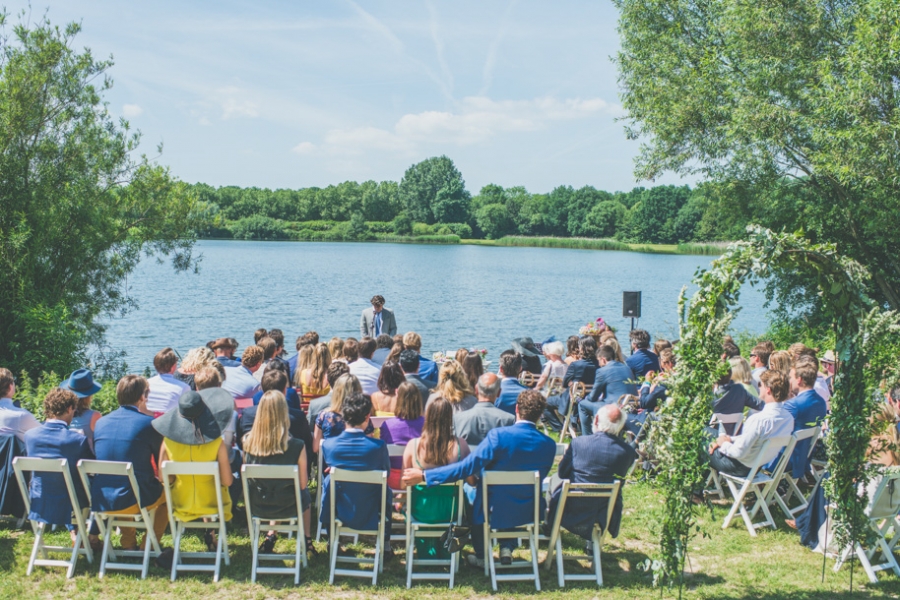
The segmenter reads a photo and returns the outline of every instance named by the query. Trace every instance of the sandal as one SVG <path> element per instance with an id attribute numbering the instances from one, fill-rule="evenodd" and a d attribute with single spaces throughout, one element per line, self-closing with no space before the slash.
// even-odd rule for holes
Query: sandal
<path id="1" fill-rule="evenodd" d="M 306 546 L 306 550 L 307 554 L 314 556 L 318 553 L 314 546 L 313 541 L 311 537 L 305 537 Z"/>
<path id="2" fill-rule="evenodd" d="M 270 533 L 272 534 L 267 534 L 264 540 L 259 547 L 259 552 L 263 554 L 269 554 L 273 553 L 276 541 L 277 541 L 277 533 Z"/>
<path id="3" fill-rule="evenodd" d="M 207 551 L 213 553 L 217 552 L 218 548 L 218 544 L 214 532 L 211 530 L 206 530 L 204 536 L 204 540 L 207 547 Z"/>

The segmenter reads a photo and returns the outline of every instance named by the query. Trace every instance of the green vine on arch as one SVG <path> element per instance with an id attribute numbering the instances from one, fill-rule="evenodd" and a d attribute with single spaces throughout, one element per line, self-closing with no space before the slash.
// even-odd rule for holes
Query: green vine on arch
<path id="1" fill-rule="evenodd" d="M 900 379 L 896 369 L 896 354 L 884 350 L 885 344 L 893 346 L 900 328 L 897 314 L 880 311 L 866 294 L 867 271 L 859 264 L 839 254 L 833 245 L 814 244 L 797 234 L 782 234 L 751 225 L 747 240 L 732 245 L 707 271 L 699 271 L 693 281 L 700 287 L 688 303 L 684 288 L 679 299 L 680 341 L 676 348 L 677 366 L 669 385 L 669 398 L 659 411 L 660 420 L 651 430 L 651 439 L 660 463 L 657 481 L 666 501 L 660 521 L 660 556 L 653 562 L 654 582 L 678 585 L 680 597 L 689 542 L 699 531 L 691 494 L 702 487 L 707 466 L 708 444 L 704 431 L 712 415 L 711 387 L 727 368 L 721 359 L 722 341 L 735 313 L 742 284 L 746 281 L 755 282 L 780 271 L 814 273 L 823 306 L 834 323 L 838 361 L 826 447 L 831 477 L 824 482 L 825 491 L 836 507 L 836 538 L 841 547 L 868 534 L 864 503 L 859 502 L 858 489 L 872 477 L 865 458 L 872 430 L 869 418 L 874 408 L 875 387 L 883 378 Z"/>

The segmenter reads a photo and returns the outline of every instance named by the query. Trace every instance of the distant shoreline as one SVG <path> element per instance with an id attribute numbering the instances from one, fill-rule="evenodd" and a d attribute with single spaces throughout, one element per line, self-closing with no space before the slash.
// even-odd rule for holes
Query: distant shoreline
<path id="1" fill-rule="evenodd" d="M 396 243 L 438 245 L 470 245 L 504 247 L 527 247 L 623 251 L 656 254 L 721 256 L 730 242 L 671 244 L 631 244 L 608 239 L 582 238 L 507 236 L 497 240 L 475 239 L 467 239 L 454 235 L 402 236 L 393 235 L 378 235 L 375 239 L 365 240 L 332 240 L 300 239 L 256 240 L 244 240 L 220 237 L 205 237 L 199 239 L 222 241 L 268 241 L 291 242 L 368 243 Z"/>

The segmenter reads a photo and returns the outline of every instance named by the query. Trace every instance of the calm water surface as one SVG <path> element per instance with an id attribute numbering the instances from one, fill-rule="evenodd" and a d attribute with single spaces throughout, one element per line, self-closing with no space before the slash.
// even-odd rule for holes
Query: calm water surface
<path id="1" fill-rule="evenodd" d="M 537 342 L 555 335 L 561 341 L 598 316 L 627 333 L 631 321 L 622 317 L 622 291 L 643 291 L 643 317 L 638 323 L 655 337 L 677 338 L 677 297 L 682 286 L 689 283 L 697 268 L 709 265 L 713 257 L 563 249 L 361 243 L 202 241 L 196 247 L 203 257 L 199 274 L 175 274 L 169 265 L 145 260 L 128 280 L 128 294 L 138 302 L 139 309 L 108 322 L 108 343 L 113 349 L 124 350 L 129 368 L 138 371 L 151 364 L 154 353 L 169 345 L 182 353 L 217 337 L 236 337 L 242 349 L 252 343 L 254 329 L 279 327 L 285 332 L 287 348 L 292 351 L 295 338 L 309 330 L 317 330 L 322 338 L 358 336 L 360 313 L 374 294 L 382 294 L 395 312 L 400 333 L 414 329 L 423 336 L 423 354 L 462 347 L 486 347 L 492 360 L 516 337 L 531 336 Z M 763 331 L 766 325 L 761 293 L 748 287 L 742 296 L 744 308 L 734 325 L 736 330 Z"/>

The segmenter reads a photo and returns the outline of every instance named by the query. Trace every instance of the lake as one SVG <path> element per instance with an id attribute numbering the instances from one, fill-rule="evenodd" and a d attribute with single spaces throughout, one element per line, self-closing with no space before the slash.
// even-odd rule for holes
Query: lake
<path id="1" fill-rule="evenodd" d="M 707 267 L 714 257 L 544 248 L 358 243 L 207 241 L 198 242 L 195 250 L 203 256 L 199 273 L 174 273 L 168 263 L 160 265 L 154 260 L 145 260 L 127 280 L 127 293 L 140 307 L 124 317 L 108 320 L 107 342 L 112 349 L 124 350 L 129 369 L 136 372 L 151 364 L 154 353 L 169 345 L 182 354 L 217 337 L 236 337 L 240 344 L 239 352 L 253 341 L 254 329 L 279 327 L 285 332 L 286 348 L 293 353 L 294 339 L 308 330 L 316 330 L 324 341 L 333 336 L 359 336 L 360 313 L 374 294 L 382 294 L 395 313 L 400 333 L 415 330 L 423 337 L 423 354 L 466 347 L 486 348 L 494 362 L 514 337 L 529 336 L 538 342 L 553 336 L 562 341 L 599 315 L 618 330 L 626 346 L 630 320 L 622 317 L 622 291 L 642 291 L 642 319 L 637 323 L 654 337 L 677 338 L 677 297 L 682 286 L 689 283 L 698 267 Z M 734 330 L 764 331 L 767 325 L 762 293 L 745 285 L 744 308 L 734 323 Z"/>

